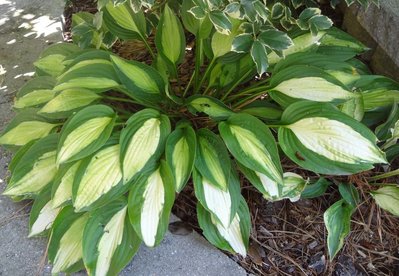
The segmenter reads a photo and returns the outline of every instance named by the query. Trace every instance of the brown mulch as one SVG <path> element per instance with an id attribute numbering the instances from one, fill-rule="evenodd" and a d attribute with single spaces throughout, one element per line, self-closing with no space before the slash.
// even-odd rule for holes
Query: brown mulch
<path id="1" fill-rule="evenodd" d="M 246 258 L 226 253 L 250 273 L 257 275 L 335 275 L 339 276 L 354 275 L 399 275 L 399 219 L 380 209 L 367 192 L 377 188 L 367 182 L 367 177 L 374 172 L 368 172 L 348 177 L 333 178 L 338 181 L 352 183 L 359 188 L 361 195 L 361 203 L 352 217 L 351 232 L 347 238 L 343 248 L 334 260 L 329 260 L 327 252 L 326 240 L 327 234 L 323 219 L 323 212 L 341 197 L 335 185 L 330 186 L 325 195 L 315 199 L 305 199 L 292 203 L 288 200 L 276 202 L 269 202 L 262 198 L 261 194 L 242 177 L 242 193 L 247 200 L 251 212 L 252 226 L 249 254 Z M 193 187 L 190 183 L 177 197 L 173 210 L 176 215 L 196 230 L 201 233 L 196 217 L 196 200 Z M 117 41 L 112 50 L 125 58 L 145 61 L 151 60 L 144 47 L 140 42 L 123 42 Z M 80 11 L 95 12 L 95 4 L 92 0 L 77 1 L 70 1 L 65 10 L 65 40 L 70 40 L 70 31 L 71 14 Z M 179 72 L 183 76 L 182 87 L 188 83 L 191 72 L 188 68 L 193 68 L 193 51 L 188 51 Z M 284 171 L 292 171 L 314 180 L 317 176 L 301 169 L 288 160 L 282 159 Z M 390 179 L 390 183 L 394 183 L 398 179 Z M 335 20 L 339 21 L 341 17 L 337 16 Z M 150 40 L 152 47 L 154 42 Z"/>

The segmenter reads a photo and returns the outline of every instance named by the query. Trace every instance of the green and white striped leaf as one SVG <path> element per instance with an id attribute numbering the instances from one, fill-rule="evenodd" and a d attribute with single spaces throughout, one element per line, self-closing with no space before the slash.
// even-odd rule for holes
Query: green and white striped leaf
<path id="1" fill-rule="evenodd" d="M 280 128 L 278 134 L 281 147 L 288 157 L 299 165 L 304 168 L 318 173 L 343 175 L 356 173 L 373 168 L 373 163 L 386 163 L 385 155 L 376 145 L 377 139 L 373 133 L 365 126 L 354 119 L 339 111 L 333 106 L 329 104 L 325 104 L 308 102 L 298 102 L 289 106 L 283 113 L 282 120 L 286 125 Z"/>
<path id="2" fill-rule="evenodd" d="M 126 88 L 126 93 L 133 98 L 145 103 L 156 104 L 160 103 L 164 99 L 165 91 L 165 84 L 163 79 L 157 70 L 141 62 L 125 60 L 116 56 L 111 56 L 111 59 L 119 79 Z"/>
<path id="3" fill-rule="evenodd" d="M 399 186 L 395 186 L 391 185 L 393 186 L 386 186 L 382 187 L 379 189 L 370 193 L 380 207 L 385 210 L 396 216 L 399 216 Z"/>
<path id="4" fill-rule="evenodd" d="M 121 199 L 112 202 L 94 212 L 88 221 L 83 234 L 83 257 L 85 265 L 89 275 L 103 276 L 108 275 L 117 275 L 126 265 L 137 251 L 140 245 L 141 241 L 131 226 L 127 213 L 127 203 L 123 196 Z"/>
<path id="5" fill-rule="evenodd" d="M 139 181 L 132 186 L 129 196 L 129 214 L 130 220 L 134 228 L 137 233 L 147 246 L 152 247 L 158 245 L 163 238 L 168 226 L 170 213 L 175 199 L 174 184 L 173 176 L 166 162 L 161 161 L 161 165 L 147 176 L 143 176 Z"/>
<path id="6" fill-rule="evenodd" d="M 165 148 L 165 152 L 166 160 L 168 164 L 171 169 L 175 179 L 175 188 L 176 192 L 180 192 L 184 187 L 189 179 L 194 165 L 196 150 L 197 145 L 195 132 L 193 128 L 189 125 L 181 125 L 174 130 L 168 137 Z"/>
<path id="7" fill-rule="evenodd" d="M 116 74 L 113 66 L 111 62 L 107 60 L 103 59 L 92 59 L 90 60 L 84 60 L 76 64 L 71 67 L 64 73 L 57 78 L 58 82 L 54 89 L 54 90 L 59 91 L 70 89 L 90 89 L 94 90 L 98 92 L 103 92 L 116 87 L 120 86 L 119 80 Z"/>
<path id="8" fill-rule="evenodd" d="M 386 149 L 395 145 L 396 145 L 399 139 L 399 119 L 390 130 L 391 133 L 389 134 L 391 135 L 386 141 L 382 147 L 384 149 Z"/>
<path id="9" fill-rule="evenodd" d="M 171 63 L 175 65 L 181 62 L 184 56 L 186 43 L 183 29 L 179 19 L 174 13 L 172 9 L 166 4 L 163 11 L 158 24 L 155 40 L 158 51 L 161 55 L 168 59 Z"/>
<path id="10" fill-rule="evenodd" d="M 60 207 L 64 205 L 72 200 L 72 192 L 73 184 L 76 174 L 81 162 L 79 161 L 74 163 L 65 165 L 59 168 L 55 177 L 52 187 L 52 207 L 55 208 Z"/>
<path id="11" fill-rule="evenodd" d="M 332 260 L 343 246 L 345 237 L 349 234 L 350 228 L 351 216 L 353 212 L 353 207 L 344 200 L 340 200 L 328 208 L 324 214 L 324 222 L 328 231 L 327 242 L 329 254 Z"/>
<path id="12" fill-rule="evenodd" d="M 58 139 L 58 134 L 53 134 L 39 140 L 34 144 L 21 156 L 19 161 L 15 166 L 11 178 L 7 187 L 3 194 L 10 196 L 28 196 L 38 194 L 41 190 L 52 182 L 57 171 L 56 164 L 56 150 Z"/>
<path id="13" fill-rule="evenodd" d="M 38 112 L 38 114 L 51 118 L 66 118 L 79 109 L 93 103 L 102 98 L 98 94 L 90 90 L 84 89 L 69 89 L 61 92 L 45 104 Z"/>
<path id="14" fill-rule="evenodd" d="M 14 103 L 14 107 L 18 109 L 20 109 L 28 107 L 32 107 L 44 104 L 51 100 L 55 95 L 57 93 L 53 90 L 49 89 L 41 89 L 39 90 L 35 90 L 21 97 L 17 98 L 16 102 Z"/>
<path id="15" fill-rule="evenodd" d="M 227 190 L 224 190 L 210 183 L 210 181 L 200 174 L 200 172 L 195 169 L 193 171 L 193 179 L 195 191 L 196 196 L 201 203 L 208 211 L 212 213 L 219 223 L 225 227 L 228 227 L 233 219 L 237 211 L 240 194 L 240 185 L 237 173 L 232 169 L 229 176 Z"/>
<path id="16" fill-rule="evenodd" d="M 197 131 L 197 137 L 198 145 L 196 158 L 195 163 L 196 168 L 204 178 L 217 188 L 227 192 L 231 168 L 231 162 L 225 145 L 219 136 L 218 136 L 211 131 L 204 128 Z"/>
<path id="17" fill-rule="evenodd" d="M 72 117 L 67 122 L 62 129 L 57 152 L 57 164 L 60 164 L 77 160 L 85 157 L 91 154 L 103 146 L 110 136 L 116 119 L 116 115 L 110 107 L 103 105 L 93 105 L 85 108 L 78 112 Z"/>
<path id="18" fill-rule="evenodd" d="M 119 38 L 126 40 L 137 39 L 144 40 L 146 36 L 146 19 L 142 11 L 134 12 L 130 5 L 130 1 L 125 1 L 125 3 L 115 6 L 111 1 L 102 9 L 103 13 L 103 20 L 106 26 L 110 31 L 113 34 Z"/>
<path id="19" fill-rule="evenodd" d="M 122 131 L 120 136 L 121 154 L 121 159 L 123 175 L 123 181 L 125 184 L 131 180 L 137 175 L 149 169 L 153 169 L 153 165 L 158 161 L 164 150 L 166 139 L 170 132 L 170 125 L 169 118 L 166 116 L 153 109 L 145 109 L 136 113 L 127 121 L 126 126 Z"/>
<path id="20" fill-rule="evenodd" d="M 8 126 L 5 131 L 0 138 L 0 144 L 4 145 L 19 146 L 23 146 L 31 141 L 45 137 L 58 125 L 56 124 L 52 124 L 47 122 L 34 120 L 30 121 L 20 121 L 17 116 Z"/>
<path id="21" fill-rule="evenodd" d="M 73 205 L 75 209 L 75 212 L 79 212 L 91 209 L 93 205 L 97 205 L 106 199 L 107 202 L 109 199 L 122 194 L 124 192 L 117 187 L 122 185 L 122 172 L 120 162 L 120 148 L 119 143 L 115 145 L 107 146 L 103 148 L 90 157 L 85 159 L 82 163 L 77 172 L 73 187 Z"/>
<path id="22" fill-rule="evenodd" d="M 238 253 L 244 257 L 246 256 L 248 248 L 250 230 L 251 226 L 249 210 L 244 198 L 240 197 L 239 199 L 239 207 L 231 223 L 228 227 L 223 226 L 221 223 L 198 202 L 197 205 L 197 209 L 198 221 L 204 235 L 212 244 L 221 249 L 229 251 L 233 253 Z"/>
<path id="23" fill-rule="evenodd" d="M 84 229 L 89 218 L 88 212 L 83 215 L 74 213 L 72 207 L 69 206 L 62 209 L 53 224 L 53 228 L 49 245 L 48 254 L 49 260 L 53 265 L 52 274 L 57 274 L 61 272 L 70 273 L 76 272 L 80 270 L 84 267 L 82 262 L 83 252 L 83 247 L 82 245 Z"/>
<path id="24" fill-rule="evenodd" d="M 60 211 L 60 208 L 54 208 L 50 195 L 50 189 L 41 193 L 35 200 L 30 213 L 29 226 L 30 230 L 29 231 L 29 237 L 32 237 L 41 234 L 50 229 L 56 217 Z"/>
<path id="25" fill-rule="evenodd" d="M 234 114 L 226 121 L 219 122 L 219 132 L 232 155 L 242 164 L 252 170 L 265 174 L 276 182 L 282 183 L 282 171 L 276 143 L 272 134 L 267 126 L 263 122 L 252 116 L 247 114 Z"/>

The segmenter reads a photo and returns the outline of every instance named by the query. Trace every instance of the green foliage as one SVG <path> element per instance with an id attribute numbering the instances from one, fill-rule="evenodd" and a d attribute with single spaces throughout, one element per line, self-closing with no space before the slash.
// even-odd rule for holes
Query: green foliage
<path id="1" fill-rule="evenodd" d="M 199 223 L 209 241 L 219 248 L 246 256 L 251 223 L 248 207 L 240 191 L 240 176 L 244 176 L 267 200 L 310 198 L 322 195 L 331 183 L 321 176 L 315 184 L 298 174 L 286 171 L 281 161 L 285 156 L 304 170 L 323 175 L 349 175 L 370 170 L 377 164 L 388 164 L 383 150 L 387 150 L 390 161 L 397 157 L 399 84 L 385 77 L 370 75 L 367 67 L 355 58 L 367 49 L 362 44 L 340 30 L 331 27 L 331 21 L 320 13 L 313 1 L 270 1 L 265 5 L 260 0 L 233 2 L 221 1 L 183 0 L 181 4 L 150 1 L 98 1 L 99 12 L 95 15 L 81 13 L 74 16 L 74 44 L 55 44 L 45 51 L 36 63 L 36 77 L 18 91 L 15 106 L 17 114 L 0 136 L 0 143 L 16 153 L 10 165 L 11 176 L 4 194 L 18 200 L 29 198 L 35 200 L 30 219 L 30 236 L 51 232 L 49 259 L 54 265 L 53 271 L 70 273 L 85 267 L 90 275 L 116 275 L 133 256 L 142 241 L 148 246 L 157 246 L 164 236 L 175 197 L 186 185 L 194 185 Z M 330 257 L 334 257 L 341 248 L 350 228 L 350 218 L 359 202 L 359 194 L 353 184 L 339 184 L 339 191 L 343 197 L 325 212 Z M 140 46 L 147 60 L 126 60 L 108 50 L 117 39 L 128 40 Z M 397 186 L 387 186 L 371 193 L 381 207 L 397 215 Z"/>

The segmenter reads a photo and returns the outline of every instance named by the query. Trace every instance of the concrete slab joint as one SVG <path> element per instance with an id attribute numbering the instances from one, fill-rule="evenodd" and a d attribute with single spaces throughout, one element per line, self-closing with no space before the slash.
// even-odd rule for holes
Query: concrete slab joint
<path id="1" fill-rule="evenodd" d="M 64 0 L 41 1 L 35 0 L 0 0 L 0 132 L 13 117 L 12 104 L 16 92 L 34 73 L 33 63 L 37 58 L 42 50 L 50 44 L 58 42 L 62 40 L 60 17 L 63 11 Z M 168 233 L 161 245 L 154 249 L 142 247 L 134 259 L 121 274 L 126 275 L 246 275 L 244 269 L 220 251 L 214 248 L 197 233 L 192 233 L 186 236 L 178 236 Z M 22 276 L 27 275 L 51 275 L 51 266 L 46 266 L 45 254 L 46 238 L 36 238 L 28 239 L 29 202 L 14 203 L 9 199 L 0 195 L 0 275 Z M 11 155 L 3 149 L 0 149 L 0 193 L 4 190 L 7 176 L 7 168 Z"/>

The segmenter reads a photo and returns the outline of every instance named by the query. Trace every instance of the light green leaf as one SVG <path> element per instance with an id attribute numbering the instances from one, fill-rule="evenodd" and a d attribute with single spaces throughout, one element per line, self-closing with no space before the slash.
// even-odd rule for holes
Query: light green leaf
<path id="1" fill-rule="evenodd" d="M 134 178 L 140 172 L 150 167 L 153 163 L 157 161 L 164 149 L 166 138 L 170 132 L 170 123 L 168 117 L 159 113 L 158 111 L 151 109 L 145 109 L 133 115 L 127 122 L 126 127 L 122 130 L 120 139 L 121 151 L 121 158 L 123 174 L 123 180 L 125 184 Z"/>
<path id="2" fill-rule="evenodd" d="M 66 170 L 60 169 L 58 170 L 52 188 L 52 208 L 56 208 L 61 206 L 72 199 L 72 189 L 74 180 L 78 169 L 80 164 L 80 160 L 71 166 L 67 166 Z"/>
<path id="3" fill-rule="evenodd" d="M 89 155 L 99 149 L 109 138 L 115 122 L 116 116 L 112 109 L 104 105 L 93 105 L 95 106 L 90 106 L 83 109 L 74 115 L 64 126 L 61 132 L 61 136 L 57 152 L 57 164 L 60 164 L 77 160 Z"/>
<path id="4" fill-rule="evenodd" d="M 19 196 L 37 194 L 45 187 L 52 182 L 57 171 L 55 162 L 56 154 L 56 147 L 58 140 L 58 134 L 53 134 L 39 140 L 28 149 L 23 154 L 13 170 L 13 173 L 5 192 L 2 194 L 12 196 Z"/>
<path id="5" fill-rule="evenodd" d="M 215 98 L 207 96 L 198 96 L 194 95 L 187 99 L 188 106 L 190 111 L 194 114 L 197 112 L 201 112 L 205 113 L 211 117 L 216 120 L 229 118 L 228 117 L 233 114 L 233 111 L 232 111 L 225 105 L 222 102 Z"/>
<path id="6" fill-rule="evenodd" d="M 0 138 L 0 144 L 7 145 L 23 146 L 31 141 L 41 138 L 46 137 L 51 131 L 53 129 L 57 126 L 57 124 L 53 124 L 41 121 L 25 121 L 20 123 L 12 128 L 6 131 Z"/>
<path id="7" fill-rule="evenodd" d="M 171 63 L 176 64 L 181 62 L 184 56 L 185 50 L 185 37 L 184 32 L 178 17 L 174 13 L 167 4 L 166 4 L 158 25 L 155 41 L 158 49 L 159 53 L 166 57 Z"/>
<path id="8" fill-rule="evenodd" d="M 343 245 L 345 237 L 349 234 L 350 230 L 350 226 L 351 216 L 354 208 L 343 200 L 340 200 L 328 208 L 324 214 L 324 222 L 326 226 L 328 233 L 327 242 L 329 254 L 332 259 L 334 258 Z"/>
<path id="9" fill-rule="evenodd" d="M 69 89 L 63 91 L 56 96 L 52 99 L 40 109 L 38 113 L 47 117 L 54 117 L 58 118 L 66 117 L 76 110 L 80 108 L 88 105 L 92 103 L 101 98 L 98 94 L 92 91 L 85 89 Z"/>
<path id="10" fill-rule="evenodd" d="M 43 89 L 41 90 L 35 90 L 17 99 L 14 105 L 15 108 L 22 108 L 31 107 L 43 104 L 47 102 L 52 99 L 55 95 L 55 91 L 47 89 Z"/>
<path id="11" fill-rule="evenodd" d="M 184 188 L 191 174 L 194 163 L 197 145 L 196 140 L 196 136 L 194 131 L 192 127 L 188 125 L 189 126 L 182 126 L 177 128 L 169 135 L 166 143 L 165 152 L 166 160 L 168 164 L 171 169 L 175 179 L 175 188 L 176 192 L 180 192 Z"/>
<path id="12" fill-rule="evenodd" d="M 80 212 L 86 209 L 101 198 L 104 195 L 110 192 L 116 185 L 121 184 L 122 174 L 120 163 L 120 147 L 117 143 L 117 145 L 108 146 L 94 154 L 90 159 L 85 167 L 81 172 L 80 168 L 78 175 L 84 174 L 74 182 L 73 193 L 73 205 L 76 212 Z"/>
<path id="13" fill-rule="evenodd" d="M 385 186 L 383 187 L 370 193 L 374 199 L 375 199 L 377 204 L 383 209 L 391 213 L 396 216 L 399 216 L 399 187 L 395 186 Z"/>

